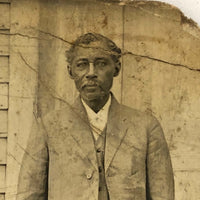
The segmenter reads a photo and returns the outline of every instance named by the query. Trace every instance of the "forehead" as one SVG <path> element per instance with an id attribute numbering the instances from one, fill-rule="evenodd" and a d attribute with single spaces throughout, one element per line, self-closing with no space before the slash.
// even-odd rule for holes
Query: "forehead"
<path id="1" fill-rule="evenodd" d="M 96 44 L 80 46 L 79 47 L 75 47 L 73 55 L 75 61 L 76 60 L 82 58 L 89 59 L 102 58 L 106 58 L 111 59 L 111 55 L 109 50 L 105 45 L 100 43 L 96 43 Z"/>

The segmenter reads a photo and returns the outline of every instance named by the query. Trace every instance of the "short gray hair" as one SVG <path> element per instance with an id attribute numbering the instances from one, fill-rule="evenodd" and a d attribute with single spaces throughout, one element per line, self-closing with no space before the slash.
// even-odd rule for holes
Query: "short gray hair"
<path id="1" fill-rule="evenodd" d="M 73 60 L 74 56 L 75 48 L 79 46 L 84 46 L 84 47 L 88 45 L 88 46 L 93 42 L 99 41 L 105 44 L 107 48 L 107 51 L 109 51 L 111 57 L 115 63 L 120 63 L 119 58 L 120 60 L 121 54 L 121 49 L 111 40 L 104 36 L 100 34 L 94 33 L 87 33 L 83 35 L 82 35 L 75 40 L 72 44 L 72 45 L 68 51 L 66 51 L 66 55 L 68 63 L 71 64 Z"/>

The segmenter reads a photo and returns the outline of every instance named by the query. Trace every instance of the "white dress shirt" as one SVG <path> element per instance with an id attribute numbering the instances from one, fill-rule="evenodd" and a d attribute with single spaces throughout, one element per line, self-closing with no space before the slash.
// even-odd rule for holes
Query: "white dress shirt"
<path id="1" fill-rule="evenodd" d="M 88 118 L 90 125 L 91 128 L 95 139 L 97 140 L 99 136 L 103 131 L 106 126 L 108 117 L 108 114 L 109 108 L 111 104 L 111 95 L 109 95 L 109 99 L 108 100 L 102 109 L 97 113 L 96 113 L 85 103 L 83 99 L 81 99 L 84 106 L 86 110 Z"/>

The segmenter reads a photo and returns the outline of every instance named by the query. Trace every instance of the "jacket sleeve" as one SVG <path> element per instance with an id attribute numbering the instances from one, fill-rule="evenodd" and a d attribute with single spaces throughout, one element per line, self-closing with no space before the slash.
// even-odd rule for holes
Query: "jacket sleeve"
<path id="1" fill-rule="evenodd" d="M 153 117 L 152 116 L 148 127 L 148 141 L 147 162 L 147 200 L 174 200 L 174 181 L 171 160 L 168 147 L 164 136 L 163 131 L 158 121 Z"/>
<path id="2" fill-rule="evenodd" d="M 46 200 L 48 199 L 47 195 L 48 173 L 48 149 L 46 143 L 46 132 L 41 119 L 35 119 L 28 141 L 28 144 L 25 150 L 21 166 L 20 173 L 18 181 L 18 185 L 17 200 Z"/>

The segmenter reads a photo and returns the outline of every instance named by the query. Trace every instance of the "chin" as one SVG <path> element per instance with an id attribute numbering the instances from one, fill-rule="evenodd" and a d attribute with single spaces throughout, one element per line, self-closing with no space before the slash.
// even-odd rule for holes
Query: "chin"
<path id="1" fill-rule="evenodd" d="M 97 95 L 87 95 L 86 97 L 87 101 L 93 101 L 101 99 L 101 96 Z"/>
<path id="2" fill-rule="evenodd" d="M 84 100 L 88 101 L 92 101 L 99 100 L 103 97 L 102 94 L 96 93 L 88 93 L 86 94 L 82 94 L 81 96 Z"/>

